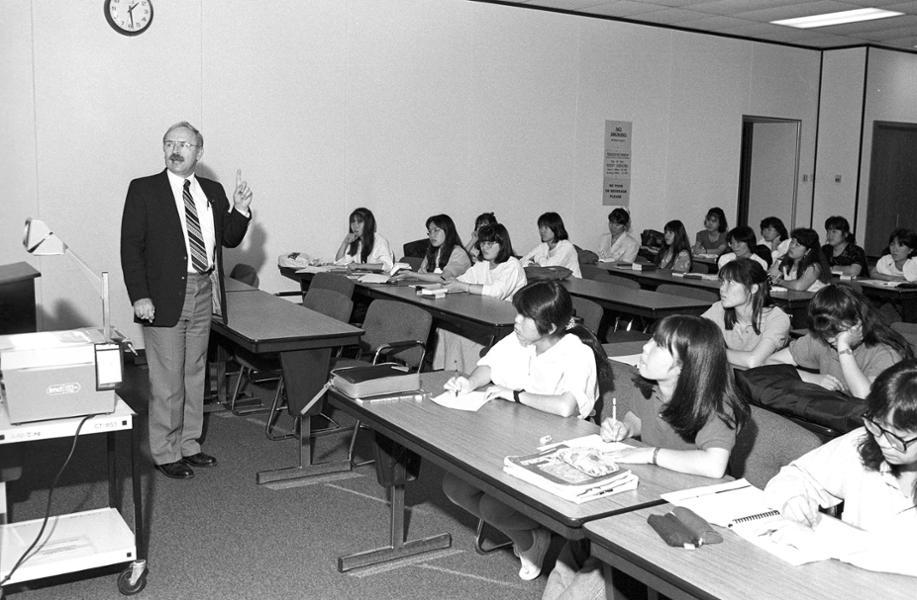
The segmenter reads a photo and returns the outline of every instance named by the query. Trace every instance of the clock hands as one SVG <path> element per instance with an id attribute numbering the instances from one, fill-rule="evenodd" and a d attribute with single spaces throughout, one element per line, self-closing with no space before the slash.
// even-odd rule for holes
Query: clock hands
<path id="1" fill-rule="evenodd" d="M 140 3 L 134 3 L 128 7 L 128 12 L 130 19 L 131 24 L 131 28 L 134 28 L 133 11 L 138 5 Z"/>

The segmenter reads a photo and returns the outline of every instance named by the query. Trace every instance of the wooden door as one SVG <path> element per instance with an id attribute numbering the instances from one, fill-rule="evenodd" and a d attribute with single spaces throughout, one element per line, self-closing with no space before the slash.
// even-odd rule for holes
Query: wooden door
<path id="1" fill-rule="evenodd" d="M 917 229 L 917 124 L 874 121 L 865 240 L 863 244 L 868 256 L 880 256 L 885 248 L 891 231 L 899 227 Z"/>

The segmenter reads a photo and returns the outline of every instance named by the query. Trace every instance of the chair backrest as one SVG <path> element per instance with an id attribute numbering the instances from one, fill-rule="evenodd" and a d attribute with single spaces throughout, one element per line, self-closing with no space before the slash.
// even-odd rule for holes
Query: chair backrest
<path id="1" fill-rule="evenodd" d="M 383 344 L 416 340 L 426 344 L 432 327 L 432 315 L 422 308 L 399 301 L 376 299 L 368 306 L 362 327 L 365 332 L 360 343 L 362 351 L 373 353 Z M 392 353 L 389 357 L 403 362 L 411 368 L 420 367 L 425 354 L 425 348 L 415 347 Z"/>
<path id="2" fill-rule="evenodd" d="M 239 263 L 234 266 L 229 275 L 229 277 L 236 280 L 256 288 L 259 286 L 259 280 L 256 269 L 250 265 L 243 263 Z"/>
<path id="3" fill-rule="evenodd" d="M 408 257 L 413 257 L 424 258 L 429 242 L 427 237 L 421 239 L 409 242 L 403 244 L 403 254 Z"/>
<path id="4" fill-rule="evenodd" d="M 355 285 L 354 281 L 342 275 L 333 273 L 316 273 L 313 277 L 309 285 L 309 289 L 328 289 L 336 291 L 347 298 L 352 298 Z"/>
<path id="5" fill-rule="evenodd" d="M 600 305 L 589 299 L 576 296 L 571 296 L 572 303 L 576 317 L 582 318 L 583 326 L 597 336 L 603 315 L 604 311 Z"/>
<path id="6" fill-rule="evenodd" d="M 750 405 L 751 417 L 746 425 L 740 432 L 729 460 L 728 473 L 737 478 L 743 477 L 756 486 L 762 489 L 781 467 L 809 451 L 821 445 L 821 439 L 814 433 L 784 417 L 760 407 Z"/>
<path id="7" fill-rule="evenodd" d="M 334 290 L 322 288 L 310 288 L 303 298 L 303 306 L 320 313 L 343 322 L 349 322 L 353 307 L 353 300 Z"/>
<path id="8" fill-rule="evenodd" d="M 900 321 L 891 324 L 891 328 L 900 333 L 910 344 L 916 356 L 917 354 L 917 323 L 912 323 Z"/>
<path id="9" fill-rule="evenodd" d="M 720 299 L 719 294 L 712 290 L 708 290 L 689 286 L 674 284 L 660 284 L 656 290 L 657 292 L 679 296 L 694 298 L 710 302 L 712 304 Z"/>
<path id="10" fill-rule="evenodd" d="M 606 271 L 601 272 L 596 274 L 595 279 L 605 282 L 609 282 L 622 287 L 633 289 L 640 289 L 640 284 L 635 280 L 610 274 Z"/>

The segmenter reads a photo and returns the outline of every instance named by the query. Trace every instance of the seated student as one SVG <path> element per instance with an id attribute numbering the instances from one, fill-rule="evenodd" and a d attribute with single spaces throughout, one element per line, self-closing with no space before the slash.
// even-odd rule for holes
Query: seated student
<path id="1" fill-rule="evenodd" d="M 726 250 L 727 246 L 726 233 L 728 229 L 728 225 L 725 214 L 721 208 L 717 207 L 712 207 L 708 212 L 704 221 L 704 229 L 696 233 L 696 240 L 693 249 L 693 254 L 719 255 Z"/>
<path id="2" fill-rule="evenodd" d="M 847 219 L 840 216 L 832 216 L 825 221 L 826 237 L 826 244 L 822 247 L 822 251 L 833 273 L 854 277 L 867 274 L 868 270 L 866 255 L 864 249 L 856 244 Z"/>
<path id="3" fill-rule="evenodd" d="M 819 507 L 828 508 L 844 502 L 841 520 L 866 532 L 853 547 L 838 546 L 835 558 L 866 569 L 917 576 L 917 563 L 912 549 L 917 535 L 917 397 L 917 361 L 907 360 L 892 366 L 877 377 L 866 400 L 867 408 L 863 418 L 864 425 L 813 450 L 786 466 L 767 484 L 765 491 L 770 505 L 779 509 L 786 518 L 808 526 L 814 525 L 820 518 Z"/>
<path id="4" fill-rule="evenodd" d="M 791 242 L 787 253 L 782 260 L 771 265 L 769 276 L 772 283 L 792 290 L 816 292 L 829 283 L 830 279 L 830 268 L 827 264 L 821 250 L 818 235 L 814 230 L 805 228 L 796 228 L 791 234 Z"/>
<path id="5" fill-rule="evenodd" d="M 772 263 L 775 262 L 784 256 L 788 250 L 790 242 L 789 234 L 784 224 L 778 217 L 772 216 L 764 219 L 760 222 L 760 230 L 763 241 L 760 245 L 767 247 L 771 251 Z"/>
<path id="6" fill-rule="evenodd" d="M 526 275 L 519 260 L 514 257 L 510 237 L 505 227 L 501 224 L 490 226 L 482 226 L 478 233 L 478 250 L 483 260 L 475 264 L 459 277 L 447 281 L 445 285 L 448 292 L 453 293 L 461 292 L 492 297 L 502 300 L 510 300 L 515 292 L 527 283 Z M 477 363 L 483 346 L 455 333 L 439 329 L 437 333 L 437 344 L 434 352 L 433 365 L 434 369 L 456 370 L 462 372 L 468 371 Z"/>
<path id="7" fill-rule="evenodd" d="M 512 299 L 518 313 L 514 333 L 503 338 L 480 360 L 469 375 L 453 377 L 445 385 L 445 389 L 465 393 L 492 383 L 504 389 L 501 398 L 511 402 L 515 401 L 531 408 L 563 417 L 586 418 L 592 413 L 597 394 L 597 377 L 610 377 L 610 365 L 601 346 L 592 334 L 582 327 L 574 325 L 572 303 L 568 292 L 558 282 L 539 280 L 527 284 Z M 540 573 L 545 553 L 552 535 L 535 521 L 455 476 L 446 473 L 442 488 L 451 501 L 505 533 L 513 542 L 515 551 L 521 562 L 519 576 L 524 580 L 534 580 Z"/>
<path id="8" fill-rule="evenodd" d="M 753 260 L 762 266 L 765 271 L 770 267 L 770 251 L 765 252 L 766 258 L 757 253 L 757 241 L 754 232 L 750 227 L 744 226 L 739 226 L 729 231 L 727 235 L 727 242 L 731 250 L 721 255 L 718 259 L 717 264 L 718 268 L 722 268 L 727 263 L 738 258 L 747 258 Z"/>
<path id="9" fill-rule="evenodd" d="M 691 248 L 684 225 L 680 220 L 673 220 L 666 223 L 664 229 L 664 243 L 657 254 L 656 263 L 659 269 L 668 269 L 680 273 L 686 273 L 691 270 L 692 262 Z"/>
<path id="10" fill-rule="evenodd" d="M 631 220 L 628 211 L 622 208 L 614 208 L 608 216 L 608 227 L 609 233 L 603 235 L 600 241 L 598 253 L 599 259 L 605 261 L 616 261 L 633 262 L 639 251 L 641 243 L 639 239 L 630 233 Z"/>
<path id="11" fill-rule="evenodd" d="M 846 285 L 830 285 L 817 292 L 808 305 L 809 333 L 791 343 L 788 347 L 775 353 L 767 360 L 767 364 L 788 364 L 803 367 L 818 372 L 799 371 L 800 378 L 828 389 L 842 391 L 858 398 L 865 398 L 873 381 L 883 370 L 903 359 L 914 358 L 911 347 L 901 334 L 889 327 L 861 293 Z"/>
<path id="12" fill-rule="evenodd" d="M 409 279 L 436 283 L 455 278 L 465 273 L 471 265 L 470 257 L 462 245 L 453 221 L 448 215 L 440 214 L 429 217 L 426 222 L 429 243 L 425 255 L 417 272 L 400 272 L 393 279 L 397 281 Z"/>
<path id="13" fill-rule="evenodd" d="M 541 242 L 520 259 L 523 266 L 537 265 L 542 266 L 561 266 L 570 270 L 573 277 L 582 278 L 577 251 L 573 244 L 569 241 L 567 232 L 560 216 L 553 212 L 548 212 L 541 215 L 537 222 Z"/>
<path id="14" fill-rule="evenodd" d="M 767 274 L 760 264 L 746 258 L 739 258 L 724 265 L 719 272 L 721 300 L 713 304 L 702 316 L 711 320 L 721 329 L 727 348 L 726 352 L 729 363 L 737 367 L 748 368 L 759 366 L 776 351 L 784 347 L 789 339 L 790 319 L 779 307 L 771 306 Z"/>
<path id="15" fill-rule="evenodd" d="M 372 212 L 366 208 L 361 207 L 354 210 L 349 217 L 349 225 L 350 231 L 345 236 L 336 254 L 335 263 L 345 265 L 353 263 L 364 263 L 368 265 L 380 265 L 383 271 L 391 271 L 394 263 L 394 257 L 388 241 L 382 236 L 376 232 L 376 222 Z"/>
<path id="16" fill-rule="evenodd" d="M 473 262 L 477 262 L 481 260 L 478 248 L 477 249 L 478 232 L 483 225 L 496 225 L 498 222 L 493 212 L 487 212 L 481 214 L 476 218 L 474 227 L 469 241 L 466 245 L 465 248 L 471 257 Z"/>
<path id="17" fill-rule="evenodd" d="M 635 386 L 622 386 L 616 390 L 618 420 L 610 418 L 609 403 L 605 402 L 601 433 L 605 441 L 620 441 L 630 437 L 639 437 L 646 446 L 623 451 L 613 456 L 618 463 L 647 463 L 675 471 L 715 478 L 723 477 L 738 432 L 748 420 L 749 408 L 736 393 L 732 371 L 726 359 L 726 350 L 720 330 L 710 321 L 701 317 L 676 315 L 659 320 L 653 338 L 645 344 L 637 367 L 640 377 Z M 606 579 L 596 558 L 576 557 L 576 548 L 568 544 L 562 552 L 548 580 L 542 600 L 605 598 Z"/>
<path id="18" fill-rule="evenodd" d="M 894 281 L 907 281 L 912 282 L 917 281 L 917 234 L 912 230 L 900 228 L 894 230 L 889 237 L 888 252 L 879 259 L 869 274 L 875 279 Z"/>

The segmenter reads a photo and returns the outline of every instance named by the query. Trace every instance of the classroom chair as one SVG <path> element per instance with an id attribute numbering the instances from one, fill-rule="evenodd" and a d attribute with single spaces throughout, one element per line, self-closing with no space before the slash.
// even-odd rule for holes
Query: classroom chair
<path id="1" fill-rule="evenodd" d="M 243 263 L 237 263 L 230 272 L 229 277 L 236 280 L 256 288 L 259 286 L 259 280 L 256 269 L 250 265 Z"/>
<path id="2" fill-rule="evenodd" d="M 719 293 L 712 290 L 708 290 L 694 287 L 675 284 L 667 284 L 660 284 L 656 289 L 657 292 L 679 296 L 694 298 L 710 302 L 712 304 L 720 300 Z"/>
<path id="3" fill-rule="evenodd" d="M 917 354 L 917 323 L 910 323 L 908 322 L 899 321 L 891 323 L 891 328 L 901 334 L 908 342 L 911 346 L 916 356 Z"/>
<path id="4" fill-rule="evenodd" d="M 432 315 L 422 308 L 399 301 L 376 299 L 370 303 L 361 327 L 364 331 L 356 357 L 351 359 L 343 358 L 333 361 L 332 368 L 338 368 L 376 364 L 382 359 L 403 364 L 410 370 L 421 370 L 426 354 L 426 346 L 432 326 Z M 354 425 L 347 458 L 352 462 L 357 436 L 362 424 L 357 420 Z"/>
<path id="5" fill-rule="evenodd" d="M 628 278 L 611 274 L 604 270 L 596 275 L 595 279 L 601 281 L 614 284 L 621 287 L 632 289 L 640 289 L 640 285 L 638 281 Z"/>
<path id="6" fill-rule="evenodd" d="M 418 272 L 423 261 L 423 257 L 409 256 L 405 255 L 398 261 L 408 264 L 414 272 Z"/>
<path id="7" fill-rule="evenodd" d="M 603 308 L 597 303 L 589 299 L 576 296 L 571 296 L 572 303 L 575 315 L 578 319 L 582 319 L 583 326 L 598 337 L 599 330 L 604 312 Z"/>
<path id="8" fill-rule="evenodd" d="M 310 288 L 304 297 L 303 306 L 337 320 L 347 323 L 350 318 L 353 306 L 353 301 L 335 290 L 323 288 Z M 279 434 L 275 433 L 276 423 L 280 415 L 287 408 L 282 404 L 285 391 L 282 377 L 280 377 L 274 395 L 265 427 L 265 433 L 268 440 L 276 441 L 293 437 L 295 432 Z M 323 414 L 335 430 L 339 429 L 335 421 L 328 416 Z M 314 434 L 321 434 L 326 430 L 316 430 Z M 275 358 L 275 368 L 279 369 Z"/>
<path id="9" fill-rule="evenodd" d="M 353 297 L 355 282 L 351 279 L 339 274 L 333 273 L 315 273 L 307 289 L 327 289 L 336 291 L 349 299 Z M 308 291 L 304 291 L 304 298 Z"/>
<path id="10" fill-rule="evenodd" d="M 772 477 L 785 465 L 822 444 L 821 437 L 787 418 L 760 407 L 751 405 L 751 415 L 747 424 L 739 433 L 728 463 L 728 474 L 737 478 L 743 477 L 756 487 L 763 488 Z"/>

